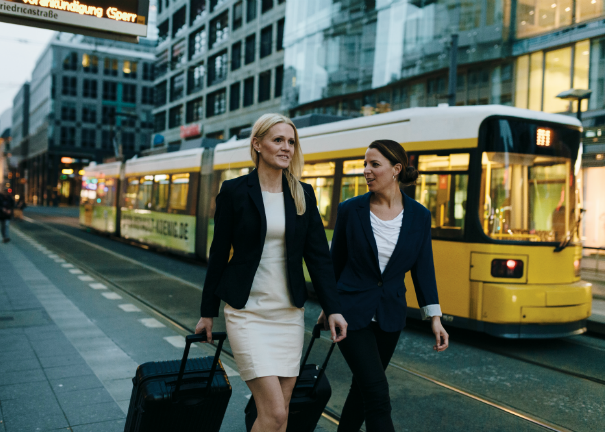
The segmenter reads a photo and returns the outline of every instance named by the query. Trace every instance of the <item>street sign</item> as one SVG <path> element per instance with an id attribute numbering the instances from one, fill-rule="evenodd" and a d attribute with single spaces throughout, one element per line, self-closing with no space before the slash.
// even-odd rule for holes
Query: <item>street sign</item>
<path id="1" fill-rule="evenodd" d="M 30 26 L 65 32 L 82 34 L 90 36 L 121 40 L 136 43 L 139 37 L 147 36 L 149 5 L 149 0 L 17 0 L 0 0 L 0 22 Z"/>

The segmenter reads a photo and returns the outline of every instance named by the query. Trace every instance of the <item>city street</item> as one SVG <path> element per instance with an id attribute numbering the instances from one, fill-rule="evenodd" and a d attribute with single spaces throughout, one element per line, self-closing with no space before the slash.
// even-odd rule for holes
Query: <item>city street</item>
<path id="1" fill-rule="evenodd" d="M 201 263 L 146 249 L 79 229 L 76 209 L 32 207 L 25 210 L 25 219 L 12 224 L 13 241 L 0 247 L 0 409 L 0 432 L 33 430 L 122 431 L 132 386 L 130 382 L 138 363 L 176 359 L 182 355 L 183 336 L 191 332 L 197 322 L 205 267 Z M 442 354 L 432 351 L 434 340 L 426 323 L 410 322 L 400 340 L 388 371 L 394 419 L 397 431 L 520 430 L 588 431 L 605 430 L 605 371 L 602 366 L 605 346 L 603 335 L 595 333 L 556 340 L 505 340 L 450 328 L 450 348 Z M 317 430 L 334 431 L 352 377 L 337 348 L 327 371 L 334 392 Z M 222 431 L 244 431 L 243 410 L 250 393 L 239 377 L 228 347 L 222 359 L 234 390 Z M 584 270 L 595 285 L 594 320 L 605 322 L 604 282 L 595 271 Z M 309 301 L 305 313 L 307 330 L 311 329 L 320 311 L 317 303 Z M 312 361 L 320 364 L 330 342 L 325 335 L 312 354 Z M 192 356 L 212 355 L 213 349 L 207 345 L 192 349 Z M 214 328 L 221 330 L 225 328 L 220 318 Z"/>

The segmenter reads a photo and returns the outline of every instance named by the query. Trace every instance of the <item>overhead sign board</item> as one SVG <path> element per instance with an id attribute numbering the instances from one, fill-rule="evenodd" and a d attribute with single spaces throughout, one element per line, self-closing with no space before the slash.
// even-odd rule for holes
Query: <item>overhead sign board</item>
<path id="1" fill-rule="evenodd" d="M 147 36 L 149 8 L 149 0 L 4 0 L 0 0 L 0 21 L 15 24 L 31 26 L 72 33 L 76 33 L 99 37 L 137 42 L 139 37 Z"/>

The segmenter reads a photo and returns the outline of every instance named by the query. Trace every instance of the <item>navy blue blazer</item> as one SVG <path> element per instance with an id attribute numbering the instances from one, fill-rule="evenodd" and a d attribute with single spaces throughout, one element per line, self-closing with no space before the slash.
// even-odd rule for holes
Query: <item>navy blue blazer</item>
<path id="1" fill-rule="evenodd" d="M 338 214 L 331 248 L 331 252 L 343 316 L 347 320 L 349 330 L 356 330 L 368 326 L 375 315 L 381 330 L 389 332 L 399 331 L 405 327 L 407 307 L 405 296 L 406 289 L 404 281 L 405 275 L 410 270 L 420 307 L 439 303 L 434 268 L 431 237 L 431 215 L 428 209 L 402 192 L 404 199 L 404 216 L 398 241 L 384 272 L 380 272 L 377 247 L 370 220 L 370 202 L 371 192 L 345 201 L 338 206 Z"/>

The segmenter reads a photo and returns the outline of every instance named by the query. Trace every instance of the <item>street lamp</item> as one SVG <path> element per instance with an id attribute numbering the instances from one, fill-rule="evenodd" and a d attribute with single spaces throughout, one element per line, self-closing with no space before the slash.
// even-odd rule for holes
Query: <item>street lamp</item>
<path id="1" fill-rule="evenodd" d="M 578 102 L 577 118 L 581 123 L 581 104 L 582 100 L 590 98 L 592 90 L 577 89 L 569 89 L 571 90 L 564 91 L 558 94 L 556 97 L 563 100 L 576 101 Z"/>

